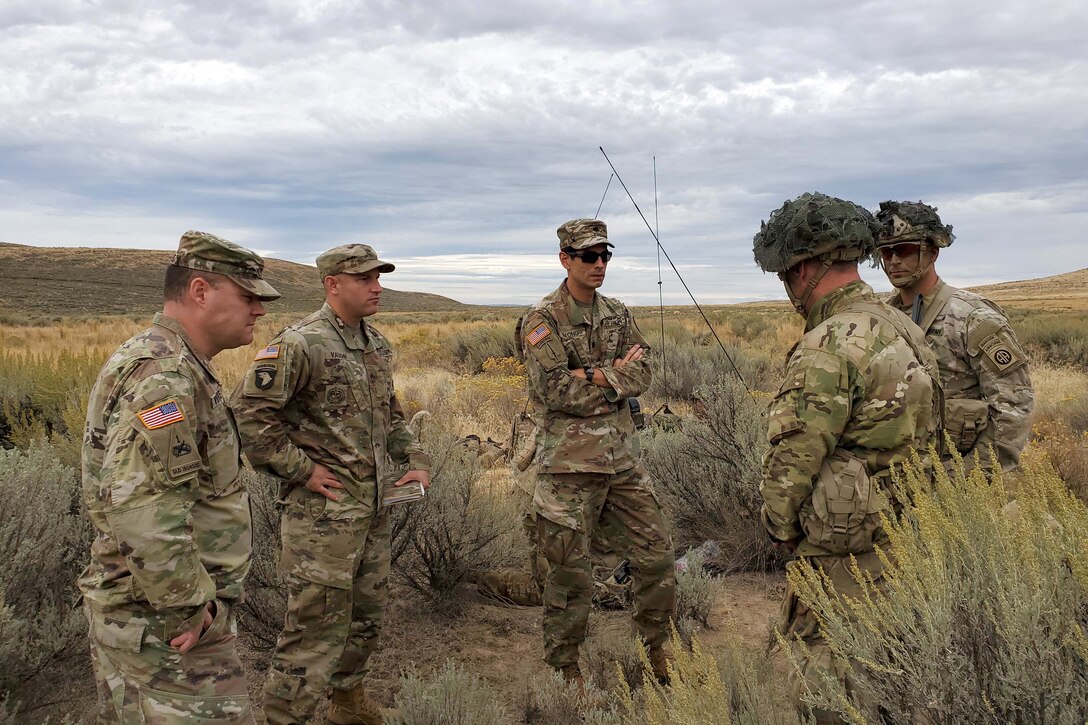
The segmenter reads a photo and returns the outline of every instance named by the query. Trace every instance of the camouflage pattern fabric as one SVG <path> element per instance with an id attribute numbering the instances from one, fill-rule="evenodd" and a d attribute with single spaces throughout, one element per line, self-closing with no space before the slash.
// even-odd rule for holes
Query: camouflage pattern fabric
<path id="1" fill-rule="evenodd" d="M 83 607 L 89 623 L 89 638 L 98 696 L 97 725 L 129 725 L 133 723 L 152 725 L 189 725 L 193 723 L 253 723 L 244 670 L 236 651 L 237 630 L 233 612 L 225 601 L 218 602 L 213 622 L 191 649 L 183 655 L 169 645 L 169 640 L 175 635 L 174 618 L 148 607 L 97 607 L 87 600 Z"/>
<path id="2" fill-rule="evenodd" d="M 834 456 L 862 462 L 865 474 L 885 496 L 889 468 L 907 459 L 912 448 L 924 449 L 935 435 L 935 386 L 928 370 L 935 370 L 937 364 L 923 342 L 921 332 L 906 316 L 879 302 L 871 288 L 859 280 L 827 293 L 814 305 L 807 318 L 805 334 L 789 354 L 784 381 L 769 410 L 769 443 L 760 490 L 765 502 L 760 514 L 769 533 L 777 541 L 800 541 L 796 550 L 850 592 L 847 568 L 852 555 L 869 575 L 879 580 L 882 570 L 872 548 L 886 541 L 880 528 L 870 531 L 865 545 L 845 553 L 831 553 L 825 545 L 812 541 L 808 531 L 819 528 L 819 517 L 836 508 L 830 501 L 814 502 L 815 483 L 828 469 L 823 467 Z M 778 628 L 785 634 L 799 635 L 811 647 L 813 659 L 802 659 L 807 679 L 813 668 L 830 669 L 832 659 L 814 616 L 789 593 Z M 838 722 L 837 716 L 828 716 L 820 722 Z M 836 670 L 832 674 L 845 679 L 847 673 Z M 912 336 L 909 343 L 900 330 Z"/>
<path id="3" fill-rule="evenodd" d="M 151 327 L 122 344 L 103 366 L 90 395 L 82 453 L 82 496 L 90 519 L 98 533 L 91 547 L 91 560 L 77 582 L 92 617 L 92 646 L 101 693 L 117 692 L 118 682 L 150 678 L 168 690 L 185 679 L 184 658 L 170 657 L 161 644 L 202 621 L 204 605 L 214 600 L 223 613 L 229 612 L 229 603 L 239 598 L 250 562 L 251 528 L 248 497 L 240 479 L 240 446 L 235 423 L 210 362 L 194 350 L 180 323 L 160 313 L 155 316 Z M 208 657 L 223 656 L 223 692 L 236 698 L 245 696 L 245 682 L 232 683 L 233 642 L 204 652 Z M 124 634 L 96 627 L 104 617 L 115 624 L 133 622 Z M 194 691 L 176 690 L 182 695 L 197 696 L 208 688 L 194 682 Z M 190 701 L 192 708 L 205 707 L 199 697 Z M 136 634 L 139 626 L 147 627 L 146 638 Z"/>
<path id="4" fill-rule="evenodd" d="M 326 303 L 321 310 L 287 328 L 259 353 L 232 397 L 247 456 L 256 469 L 280 478 L 284 507 L 281 520 L 282 551 L 281 562 L 289 593 L 287 622 L 277 644 L 265 689 L 265 712 L 271 724 L 302 722 L 309 718 L 326 686 L 348 691 L 358 685 L 365 675 L 367 659 L 376 645 L 386 601 L 389 566 L 389 520 L 379 501 L 377 482 L 385 477 L 388 456 L 399 465 L 427 471 L 431 463 L 406 425 L 392 385 L 392 350 L 379 332 L 364 320 L 359 328 L 348 327 Z M 329 468 L 344 486 L 342 501 L 334 502 L 303 487 L 317 462 Z"/>
<path id="5" fill-rule="evenodd" d="M 1000 307 L 980 295 L 967 291 L 948 287 L 941 279 L 923 297 L 923 317 L 938 297 L 948 297 L 947 302 L 925 331 L 927 343 L 935 353 L 945 393 L 945 429 L 969 470 L 973 465 L 976 452 L 984 469 L 991 468 L 989 446 L 993 446 L 1002 469 L 1007 471 L 1016 467 L 1030 432 L 1030 419 L 1034 404 L 1034 394 L 1025 354 Z M 889 304 L 909 313 L 911 306 L 903 303 L 898 292 L 888 298 Z"/>
<path id="6" fill-rule="evenodd" d="M 591 544 L 598 521 L 619 534 L 612 544 L 629 558 L 632 570 L 634 606 L 633 620 L 640 636 L 648 647 L 660 647 L 668 640 L 669 623 L 675 612 L 675 579 L 673 547 L 667 524 L 647 473 L 641 464 L 618 474 L 539 474 L 536 498 L 538 544 L 548 563 L 543 595 L 544 605 L 543 625 L 546 663 L 557 669 L 578 663 L 578 647 L 586 637 L 593 586 L 593 567 L 590 552 Z M 538 513 L 540 500 L 561 503 L 564 511 L 563 523 Z"/>
<path id="7" fill-rule="evenodd" d="M 636 432 L 626 398 L 639 396 L 651 384 L 652 372 L 650 355 L 619 368 L 612 367 L 614 359 L 621 357 L 634 345 L 649 346 L 626 307 L 617 300 L 595 294 L 592 307 L 587 310 L 577 305 L 564 284 L 531 308 L 521 322 L 522 335 L 521 344 L 529 379 L 529 396 L 537 422 L 537 466 L 544 473 L 618 473 L 637 465 Z M 571 375 L 569 370 L 586 366 L 600 369 L 614 389 L 607 389 Z"/>

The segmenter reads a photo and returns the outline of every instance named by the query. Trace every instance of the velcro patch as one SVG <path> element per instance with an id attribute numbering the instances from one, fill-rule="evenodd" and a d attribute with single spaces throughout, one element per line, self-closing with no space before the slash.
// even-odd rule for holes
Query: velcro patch
<path id="1" fill-rule="evenodd" d="M 1004 335 L 1000 333 L 995 333 L 981 343 L 980 348 L 981 352 L 987 356 L 1000 373 L 1009 369 L 1021 361 L 1018 349 L 1011 345 Z"/>
<path id="2" fill-rule="evenodd" d="M 279 371 L 275 365 L 266 365 L 257 366 L 254 370 L 254 384 L 260 390 L 267 390 L 271 388 L 276 378 Z"/>
<path id="3" fill-rule="evenodd" d="M 138 417 L 147 429 L 154 430 L 185 420 L 185 417 L 176 399 L 171 399 L 138 413 Z"/>
<path id="4" fill-rule="evenodd" d="M 269 345 L 256 353 L 254 360 L 256 361 L 268 359 L 275 359 L 279 357 L 280 353 L 280 345 Z"/>
<path id="5" fill-rule="evenodd" d="M 526 337 L 526 341 L 531 345 L 535 347 L 550 336 L 552 332 L 548 326 L 542 323 L 529 333 Z"/>

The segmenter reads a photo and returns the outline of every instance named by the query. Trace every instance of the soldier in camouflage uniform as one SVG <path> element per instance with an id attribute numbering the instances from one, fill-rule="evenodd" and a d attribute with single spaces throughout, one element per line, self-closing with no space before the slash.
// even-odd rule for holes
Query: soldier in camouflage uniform
<path id="1" fill-rule="evenodd" d="M 858 275 L 857 262 L 874 254 L 876 225 L 871 213 L 852 203 L 817 193 L 805 194 L 772 213 L 754 239 L 755 260 L 764 271 L 778 273 L 795 308 L 806 317 L 805 334 L 788 354 L 783 384 L 769 408 L 769 444 L 760 491 L 765 501 L 760 514 L 772 540 L 824 572 L 841 595 L 858 596 L 860 591 L 849 570 L 851 559 L 877 582 L 882 578 L 882 565 L 873 548 L 887 544 L 878 515 L 893 506 L 888 497 L 891 468 L 907 459 L 912 448 L 925 449 L 936 429 L 934 407 L 940 404 L 935 362 L 919 329 L 903 314 L 880 301 Z M 791 690 L 798 703 L 803 689 L 817 687 L 816 670 L 822 668 L 849 683 L 849 666 L 834 658 L 821 633 L 818 619 L 789 589 L 778 626 L 802 663 L 802 674 L 791 673 Z M 818 723 L 840 722 L 838 715 L 818 709 L 812 713 Z M 808 645 L 807 656 L 796 640 Z"/>
<path id="2" fill-rule="evenodd" d="M 415 480 L 428 487 L 430 462 L 406 424 L 392 385 L 392 347 L 365 318 L 377 312 L 381 289 L 379 274 L 395 270 L 367 245 L 353 244 L 334 248 L 317 257 L 318 272 L 323 281 L 327 301 L 320 310 L 282 331 L 257 357 L 231 398 L 249 459 L 256 469 L 281 479 L 281 564 L 289 594 L 286 624 L 278 640 L 265 687 L 265 714 L 272 725 L 308 721 L 327 686 L 333 688 L 328 717 L 330 723 L 380 723 L 383 711 L 362 688 L 368 659 L 376 646 L 386 604 L 390 561 L 389 518 L 378 487 L 385 473 L 387 456 L 410 469 L 395 485 Z"/>
<path id="3" fill-rule="evenodd" d="M 254 321 L 265 312 L 261 302 L 278 298 L 278 293 L 262 278 L 263 262 L 255 253 L 209 234 L 191 231 L 182 236 L 177 254 L 166 272 L 164 311 L 154 317 L 151 327 L 122 344 L 103 366 L 90 395 L 82 453 L 83 499 L 97 536 L 91 548 L 91 560 L 78 582 L 83 597 L 98 696 L 98 723 L 252 723 L 244 673 L 235 649 L 236 629 L 233 605 L 240 598 L 251 555 L 251 527 L 248 496 L 240 478 L 240 442 L 232 415 L 210 361 L 218 352 L 252 342 Z"/>
<path id="4" fill-rule="evenodd" d="M 545 660 L 571 681 L 581 682 L 577 651 L 586 634 L 592 589 L 590 546 L 594 530 L 602 521 L 623 534 L 611 542 L 629 558 L 634 579 L 635 625 L 648 647 L 655 674 L 663 681 L 667 676 L 664 646 L 675 607 L 675 583 L 673 551 L 667 524 L 649 478 L 634 449 L 635 428 L 627 398 L 637 397 L 652 382 L 650 359 L 642 357 L 649 346 L 626 307 L 618 301 L 598 294 L 611 254 L 604 222 L 581 218 L 559 226 L 560 261 L 568 273 L 563 285 L 528 310 L 521 323 L 521 345 L 528 372 L 530 401 L 538 415 L 536 464 L 538 469 L 534 498 L 539 549 L 549 561 L 543 595 Z"/>
<path id="5" fill-rule="evenodd" d="M 936 354 L 945 395 L 944 426 L 954 448 L 962 455 L 968 471 L 974 467 L 976 454 L 984 470 L 991 469 L 990 445 L 1002 470 L 1015 469 L 1030 432 L 1030 418 L 1035 400 L 1025 355 L 1003 311 L 995 303 L 975 293 L 951 287 L 937 276 L 935 264 L 941 249 L 950 246 L 954 238 L 951 226 L 943 226 L 935 208 L 922 203 L 882 201 L 876 220 L 882 225 L 877 242 L 884 270 L 897 291 L 889 297 L 888 303 L 909 314 L 925 333 L 927 342 Z"/>

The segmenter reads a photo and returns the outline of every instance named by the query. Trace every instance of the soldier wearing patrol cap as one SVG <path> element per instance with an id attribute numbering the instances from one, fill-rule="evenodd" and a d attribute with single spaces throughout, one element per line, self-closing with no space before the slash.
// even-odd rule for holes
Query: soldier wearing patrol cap
<path id="1" fill-rule="evenodd" d="M 789 352 L 782 386 L 768 409 L 768 448 L 763 467 L 761 520 L 776 547 L 804 558 L 827 577 L 845 603 L 863 594 L 852 572 L 855 567 L 880 586 L 884 570 L 876 547 L 886 548 L 887 538 L 881 527 L 881 514 L 894 512 L 890 485 L 893 467 L 909 459 L 912 449 L 924 452 L 935 433 L 939 395 L 936 362 L 919 329 L 903 314 L 880 301 L 858 274 L 858 263 L 874 255 L 876 224 L 871 214 L 854 203 L 818 193 L 806 193 L 773 212 L 754 238 L 754 258 L 762 270 L 777 273 L 797 310 L 806 318 L 804 335 Z M 822 674 L 849 682 L 852 663 L 842 661 L 828 646 L 816 615 L 788 587 L 777 627 L 792 647 L 801 671 L 791 671 L 790 690 L 798 708 L 803 691 L 818 692 Z M 816 708 L 810 713 L 818 724 L 843 722 L 838 713 Z M 875 721 L 879 718 L 867 710 L 864 714 Z"/>
<path id="2" fill-rule="evenodd" d="M 634 622 L 647 647 L 654 674 L 663 682 L 668 678 L 664 646 L 675 607 L 674 557 L 669 531 L 647 472 L 639 460 L 634 422 L 628 400 L 641 394 L 652 382 L 651 360 L 643 355 L 650 348 L 624 304 L 599 294 L 612 253 L 604 221 L 577 218 L 558 227 L 560 261 L 568 276 L 559 288 L 532 307 L 520 321 L 520 339 L 529 379 L 529 395 L 538 425 L 536 437 L 537 478 L 533 502 L 539 550 L 549 561 L 543 589 L 545 660 L 569 681 L 583 682 L 578 663 L 579 648 L 586 635 L 593 586 L 590 549 L 595 529 L 606 524 L 613 532 L 610 543 L 630 561 L 635 605 Z"/>
<path id="3" fill-rule="evenodd" d="M 265 684 L 264 712 L 271 725 L 308 722 L 327 686 L 332 688 L 329 723 L 382 723 L 382 709 L 362 688 L 368 660 L 376 646 L 387 599 L 390 558 L 389 516 L 380 498 L 387 456 L 410 469 L 395 485 L 415 480 L 429 486 L 429 460 L 407 426 L 392 384 L 392 349 L 387 341 L 365 318 L 377 312 L 381 293 L 380 274 L 394 271 L 394 265 L 381 260 L 370 246 L 350 243 L 319 255 L 317 265 L 327 299 L 322 309 L 286 328 L 261 351 L 231 398 L 249 459 L 256 469 L 280 479 L 282 553 L 280 563 L 288 589 L 288 612 Z"/>
<path id="4" fill-rule="evenodd" d="M 166 271 L 163 312 L 155 315 L 151 327 L 122 344 L 102 368 L 90 396 L 82 453 L 83 499 L 97 533 L 89 564 L 77 582 L 83 596 L 98 695 L 98 723 L 252 723 L 244 673 L 235 649 L 236 629 L 233 604 L 240 598 L 251 555 L 251 530 L 248 497 L 240 478 L 240 443 L 233 419 L 210 360 L 222 350 L 251 343 L 256 319 L 266 313 L 262 303 L 280 296 L 262 276 L 263 262 L 255 253 L 207 233 L 190 231 L 182 236 L 176 257 Z"/>
<path id="5" fill-rule="evenodd" d="M 881 225 L 877 243 L 884 271 L 896 289 L 887 302 L 910 315 L 925 333 L 927 342 L 936 354 L 945 395 L 943 426 L 953 446 L 963 457 L 967 470 L 974 468 L 976 457 L 985 471 L 991 469 L 990 445 L 1002 470 L 1015 469 L 1030 432 L 1030 417 L 1035 403 L 1026 356 L 1000 306 L 983 296 L 947 285 L 938 275 L 934 266 L 941 249 L 949 247 L 955 238 L 951 226 L 943 226 L 935 208 L 920 202 L 882 202 L 876 218 Z"/>

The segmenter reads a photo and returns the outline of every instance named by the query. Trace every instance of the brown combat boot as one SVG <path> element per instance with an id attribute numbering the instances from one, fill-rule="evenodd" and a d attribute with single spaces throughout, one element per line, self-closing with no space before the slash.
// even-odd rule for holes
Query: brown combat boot
<path id="1" fill-rule="evenodd" d="M 334 725 L 381 725 L 383 721 L 383 712 L 393 713 L 385 710 L 375 701 L 368 696 L 362 686 L 357 686 L 351 690 L 333 690 L 332 696 L 327 715 L 327 723 Z"/>
<path id="2" fill-rule="evenodd" d="M 651 670 L 658 683 L 667 687 L 670 683 L 670 679 L 668 669 L 668 665 L 672 658 L 666 654 L 664 647 L 659 645 L 648 648 L 647 655 L 651 666 Z"/>

